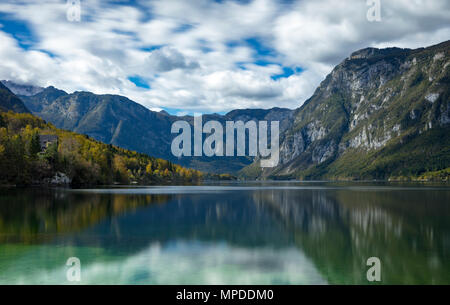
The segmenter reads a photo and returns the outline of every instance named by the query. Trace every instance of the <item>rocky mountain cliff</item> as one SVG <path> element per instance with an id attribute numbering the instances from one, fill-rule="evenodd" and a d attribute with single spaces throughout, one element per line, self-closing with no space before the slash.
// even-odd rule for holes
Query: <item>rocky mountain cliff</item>
<path id="1" fill-rule="evenodd" d="M 319 179 L 382 179 L 417 176 L 432 171 L 444 170 L 450 168 L 450 40 L 435 46 L 413 50 L 394 48 L 383 49 L 367 48 L 354 53 L 335 68 L 318 87 L 313 96 L 295 111 L 293 125 L 283 134 L 280 145 L 280 164 L 276 168 L 261 170 L 256 162 L 242 171 L 247 177 Z"/>

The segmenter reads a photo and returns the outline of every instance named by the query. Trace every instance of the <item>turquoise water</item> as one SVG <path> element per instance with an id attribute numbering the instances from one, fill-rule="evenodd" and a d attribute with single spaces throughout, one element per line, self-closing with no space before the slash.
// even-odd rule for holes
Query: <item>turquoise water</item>
<path id="1" fill-rule="evenodd" d="M 347 183 L 315 183 L 281 182 L 277 183 L 233 183 L 216 185 L 86 189 L 82 190 L 60 189 L 0 189 L 0 284 L 78 284 L 67 280 L 67 258 L 76 257 L 81 261 L 81 284 L 368 284 L 366 260 L 370 257 L 380 257 L 382 284 L 450 284 L 450 187 L 434 185 Z"/>

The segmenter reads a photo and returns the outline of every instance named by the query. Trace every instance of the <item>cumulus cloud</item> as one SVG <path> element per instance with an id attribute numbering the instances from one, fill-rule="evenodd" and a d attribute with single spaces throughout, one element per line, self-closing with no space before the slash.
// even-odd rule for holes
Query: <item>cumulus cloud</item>
<path id="1" fill-rule="evenodd" d="M 381 1 L 381 22 L 369 22 L 366 17 L 368 7 L 365 0 L 325 1 L 306 0 L 290 1 L 263 0 L 243 1 L 180 0 L 164 1 L 113 1 L 81 0 L 81 22 L 68 22 L 66 2 L 61 0 L 24 1 L 4 0 L 0 5 L 0 78 L 28 82 L 42 86 L 53 85 L 67 91 L 87 90 L 99 93 L 122 94 L 152 109 L 175 109 L 182 111 L 222 112 L 237 108 L 299 107 L 311 94 L 333 67 L 355 50 L 367 47 L 421 47 L 441 42 L 450 38 L 450 2 L 446 0 L 415 0 Z M 133 76 L 149 82 L 149 87 L 139 87 L 129 79 Z"/>
<path id="2" fill-rule="evenodd" d="M 198 63 L 194 61 L 188 61 L 180 52 L 175 49 L 171 47 L 163 47 L 165 48 L 154 50 L 149 56 L 147 60 L 148 66 L 151 69 L 156 72 L 167 72 L 176 69 L 194 69 L 199 67 Z"/>

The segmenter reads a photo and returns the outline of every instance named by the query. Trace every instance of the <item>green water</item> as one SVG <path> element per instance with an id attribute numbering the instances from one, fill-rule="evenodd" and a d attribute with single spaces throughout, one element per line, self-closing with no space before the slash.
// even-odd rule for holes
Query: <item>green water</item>
<path id="1" fill-rule="evenodd" d="M 78 257 L 81 262 L 81 284 L 368 284 L 366 260 L 370 257 L 378 257 L 381 262 L 381 284 L 450 284 L 450 187 L 433 185 L 310 183 L 235 183 L 216 185 L 74 190 L 0 189 L 0 284 L 74 284 L 66 279 L 68 257 Z"/>

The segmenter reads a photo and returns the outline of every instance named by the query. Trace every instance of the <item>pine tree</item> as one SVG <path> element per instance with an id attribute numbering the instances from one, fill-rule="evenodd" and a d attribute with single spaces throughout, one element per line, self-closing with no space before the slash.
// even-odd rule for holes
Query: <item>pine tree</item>
<path id="1" fill-rule="evenodd" d="M 38 132 L 34 132 L 31 138 L 29 146 L 29 152 L 32 158 L 36 157 L 39 152 L 41 152 L 40 137 Z"/>
<path id="2" fill-rule="evenodd" d="M 0 129 L 2 127 L 6 127 L 6 125 L 5 120 L 4 120 L 2 115 L 0 113 Z"/>

